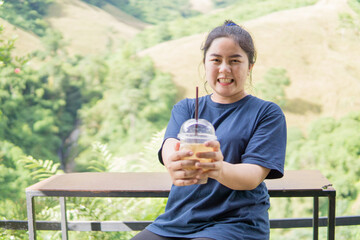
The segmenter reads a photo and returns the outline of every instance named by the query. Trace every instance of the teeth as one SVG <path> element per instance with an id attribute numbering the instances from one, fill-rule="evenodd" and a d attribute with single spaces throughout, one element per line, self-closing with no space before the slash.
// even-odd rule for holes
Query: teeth
<path id="1" fill-rule="evenodd" d="M 218 79 L 220 83 L 231 83 L 232 81 L 232 79 L 225 78 L 227 79 Z"/>

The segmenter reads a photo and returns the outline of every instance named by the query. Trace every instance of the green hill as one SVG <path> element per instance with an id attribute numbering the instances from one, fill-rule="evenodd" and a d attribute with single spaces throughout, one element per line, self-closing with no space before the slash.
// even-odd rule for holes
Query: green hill
<path id="1" fill-rule="evenodd" d="M 358 64 L 360 55 L 355 50 L 359 48 L 359 17 L 348 5 L 346 0 L 330 1 L 323 0 L 314 5 L 305 7 L 279 11 L 247 21 L 241 21 L 242 17 L 232 19 L 243 25 L 253 34 L 258 52 L 258 58 L 253 73 L 253 86 L 250 93 L 257 95 L 257 84 L 263 81 L 264 74 L 271 68 L 285 68 L 291 81 L 291 85 L 286 89 L 288 103 L 285 109 L 289 125 L 304 128 L 312 121 L 321 116 L 327 116 L 340 117 L 350 111 L 359 109 L 360 101 L 358 96 L 360 68 Z M 67 44 L 67 51 L 71 54 L 79 54 L 84 55 L 102 53 L 110 45 L 116 48 L 122 45 L 125 40 L 133 39 L 138 33 L 151 25 L 145 23 L 109 4 L 103 6 L 99 8 L 79 0 L 58 0 L 50 6 L 45 20 L 49 23 L 51 28 L 61 32 Z M 174 40 L 161 43 L 142 51 L 140 55 L 150 55 L 160 69 L 171 73 L 180 93 L 180 97 L 193 97 L 195 86 L 200 86 L 201 95 L 206 93 L 203 87 L 203 70 L 201 64 L 201 56 L 200 47 L 206 36 L 206 30 L 202 33 L 196 34 Z M 36 35 L 22 30 L 13 26 L 5 21 L 0 21 L 5 27 L 5 37 L 17 36 L 15 54 L 22 55 L 36 49 L 41 48 L 41 41 Z M 215 24 L 221 24 L 223 16 L 228 16 L 229 9 L 215 9 L 210 1 L 203 1 L 203 5 L 197 4 L 192 1 L 192 8 L 205 13 L 203 15 L 184 21 L 177 20 L 169 24 L 170 30 L 174 31 L 174 25 L 178 24 L 180 28 L 193 23 L 199 27 L 205 22 L 208 16 L 214 16 L 217 21 L 211 20 Z"/>
<path id="2" fill-rule="evenodd" d="M 51 4 L 44 19 L 49 23 L 51 29 L 58 31 L 62 34 L 67 45 L 67 51 L 71 54 L 76 54 L 85 55 L 102 53 L 111 43 L 115 47 L 120 47 L 121 39 L 128 40 L 132 38 L 149 24 L 144 23 L 128 14 L 109 4 L 106 4 L 101 8 L 96 7 L 79 0 L 57 0 Z M 5 29 L 5 37 L 10 38 L 13 36 L 17 37 L 16 48 L 13 52 L 17 55 L 21 55 L 38 49 L 41 45 L 41 41 L 38 36 L 15 26 L 0 18 L 0 24 L 4 25 Z"/>

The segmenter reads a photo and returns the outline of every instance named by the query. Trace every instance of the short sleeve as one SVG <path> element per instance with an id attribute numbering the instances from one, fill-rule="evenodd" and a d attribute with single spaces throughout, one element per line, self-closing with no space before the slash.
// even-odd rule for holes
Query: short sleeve
<path id="1" fill-rule="evenodd" d="M 266 178 L 271 179 L 276 178 L 280 178 L 283 176 L 285 159 L 287 134 L 285 117 L 278 105 L 272 104 L 263 115 L 260 119 L 251 138 L 246 147 L 245 152 L 242 156 L 242 162 L 247 163 L 256 164 L 270 169 L 270 172 Z"/>
<path id="2" fill-rule="evenodd" d="M 162 155 L 162 153 L 161 155 L 163 145 L 166 139 L 170 138 L 174 138 L 178 139 L 177 135 L 178 135 L 180 129 L 182 124 L 191 117 L 192 112 L 190 111 L 191 107 L 191 104 L 190 99 L 184 99 L 179 102 L 175 105 L 174 106 L 172 110 L 170 119 L 166 129 L 163 142 L 160 149 L 159 148 L 158 155 L 159 160 L 163 165 Z"/>

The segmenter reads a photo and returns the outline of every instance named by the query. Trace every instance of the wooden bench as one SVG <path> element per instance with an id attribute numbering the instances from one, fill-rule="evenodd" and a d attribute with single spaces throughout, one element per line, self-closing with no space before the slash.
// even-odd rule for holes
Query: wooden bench
<path id="1" fill-rule="evenodd" d="M 62 239 L 68 239 L 68 225 L 66 214 L 66 197 L 168 197 L 171 186 L 171 180 L 169 174 L 165 172 L 157 173 L 102 173 L 89 172 L 85 173 L 71 173 L 53 176 L 26 188 L 29 238 L 31 240 L 36 239 L 36 229 L 34 197 L 59 197 L 61 210 L 61 223 Z M 288 170 L 282 179 L 265 180 L 270 197 L 313 197 L 313 238 L 318 240 L 319 214 L 319 197 L 328 197 L 328 219 L 327 223 L 328 231 L 328 239 L 333 240 L 335 237 L 335 206 L 336 192 L 331 183 L 317 170 Z M 120 227 L 113 224 L 113 230 L 129 230 L 129 228 Z M 117 223 L 121 225 L 122 221 Z"/>

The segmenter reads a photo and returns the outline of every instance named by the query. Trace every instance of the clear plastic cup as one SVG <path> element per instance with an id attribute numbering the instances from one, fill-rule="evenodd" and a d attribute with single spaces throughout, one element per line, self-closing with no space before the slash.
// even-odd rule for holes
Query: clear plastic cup
<path id="1" fill-rule="evenodd" d="M 189 119 L 182 124 L 178 137 L 180 140 L 180 150 L 186 149 L 191 151 L 195 154 L 192 156 L 184 158 L 187 159 L 195 159 L 201 162 L 210 162 L 213 160 L 206 158 L 200 158 L 196 157 L 196 153 L 201 152 L 208 152 L 213 151 L 213 148 L 204 146 L 204 143 L 213 140 L 218 140 L 215 134 L 215 130 L 210 122 L 204 119 Z M 201 178 L 197 184 L 203 184 L 207 183 L 207 178 L 203 179 Z"/>

